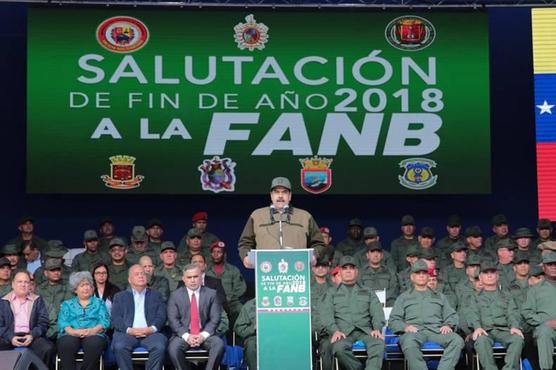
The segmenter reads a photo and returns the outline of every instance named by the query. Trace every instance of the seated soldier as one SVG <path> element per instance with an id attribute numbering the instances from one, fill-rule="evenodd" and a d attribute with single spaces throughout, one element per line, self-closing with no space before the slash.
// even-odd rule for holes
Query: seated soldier
<path id="1" fill-rule="evenodd" d="M 411 268 L 411 279 L 413 287 L 401 294 L 397 299 L 391 312 L 389 325 L 393 332 L 401 334 L 400 345 L 408 364 L 410 370 L 426 370 L 427 366 L 421 351 L 421 345 L 425 342 L 435 342 L 444 347 L 444 352 L 439 364 L 438 368 L 443 370 L 454 369 L 459 359 L 464 343 L 461 337 L 453 332 L 459 320 L 456 312 L 451 306 L 444 295 L 429 288 L 428 284 L 429 276 L 427 263 L 423 260 L 417 260 Z"/>
<path id="2" fill-rule="evenodd" d="M 144 268 L 147 278 L 148 287 L 159 292 L 165 303 L 168 299 L 170 294 L 169 284 L 168 279 L 160 276 L 155 275 L 155 268 L 152 261 L 151 257 L 147 256 L 142 256 L 139 260 L 139 264 Z"/>
<path id="3" fill-rule="evenodd" d="M 244 304 L 236 320 L 234 327 L 234 332 L 243 339 L 244 353 L 245 362 L 250 370 L 254 370 L 257 369 L 257 345 L 256 332 L 257 334 L 256 325 L 256 299 L 251 299 Z"/>
<path id="4" fill-rule="evenodd" d="M 384 254 L 380 241 L 377 240 L 366 245 L 367 250 L 366 254 L 367 264 L 360 269 L 359 280 L 363 285 L 374 291 L 384 289 L 386 292 L 386 305 L 390 307 L 392 306 L 398 294 L 398 282 L 394 272 L 383 264 Z"/>
<path id="5" fill-rule="evenodd" d="M 92 266 L 102 262 L 107 263 L 110 261 L 110 257 L 106 254 L 99 251 L 99 241 L 97 233 L 95 230 L 85 230 L 83 238 L 83 246 L 85 247 L 85 251 L 77 255 L 73 258 L 72 265 L 72 272 L 85 271 L 90 271 Z"/>
<path id="6" fill-rule="evenodd" d="M 11 291 L 11 273 L 12 273 L 10 261 L 7 258 L 3 257 L 0 260 L 0 297 L 4 296 Z"/>

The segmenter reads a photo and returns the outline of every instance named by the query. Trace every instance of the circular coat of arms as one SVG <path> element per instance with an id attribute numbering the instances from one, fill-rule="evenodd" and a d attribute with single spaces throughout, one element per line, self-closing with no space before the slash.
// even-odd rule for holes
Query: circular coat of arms
<path id="1" fill-rule="evenodd" d="M 257 23 L 252 13 L 245 18 L 246 23 L 238 23 L 234 28 L 234 39 L 241 50 L 247 49 L 250 51 L 264 49 L 265 45 L 269 38 L 268 33 L 269 28 L 264 23 Z"/>
<path id="2" fill-rule="evenodd" d="M 267 261 L 265 261 L 261 263 L 260 266 L 261 271 L 265 273 L 269 273 L 271 271 L 272 267 L 271 263 Z"/>
<path id="3" fill-rule="evenodd" d="M 115 16 L 107 19 L 100 24 L 97 29 L 96 34 L 97 39 L 101 46 L 112 52 L 124 53 L 137 51 L 148 43 L 149 33 L 147 27 L 139 20 L 135 18 L 126 16 Z"/>
<path id="4" fill-rule="evenodd" d="M 432 23 L 423 17 L 410 15 L 406 16 L 402 16 L 394 19 L 386 26 L 385 33 L 386 40 L 395 48 L 406 51 L 414 51 L 421 50 L 431 45 L 434 40 L 436 35 L 436 31 Z"/>

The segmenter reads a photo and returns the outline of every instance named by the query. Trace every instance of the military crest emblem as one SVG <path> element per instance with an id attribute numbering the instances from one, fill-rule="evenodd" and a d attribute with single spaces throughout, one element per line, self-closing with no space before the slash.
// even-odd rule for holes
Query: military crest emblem
<path id="1" fill-rule="evenodd" d="M 263 23 L 257 23 L 252 13 L 245 17 L 246 23 L 238 23 L 234 28 L 234 40 L 236 41 L 238 48 L 242 50 L 247 49 L 251 51 L 264 49 L 269 37 L 268 32 L 269 28 Z"/>
<path id="2" fill-rule="evenodd" d="M 288 271 L 288 261 L 287 263 L 284 259 L 280 259 L 282 260 L 278 263 L 278 269 L 280 273 L 287 273 Z"/>
<path id="3" fill-rule="evenodd" d="M 261 263 L 260 266 L 261 271 L 265 273 L 269 273 L 272 269 L 272 266 L 270 262 L 266 261 L 265 261 Z"/>
<path id="4" fill-rule="evenodd" d="M 142 175 L 135 175 L 135 164 L 136 158 L 128 155 L 118 155 L 109 157 L 110 163 L 110 175 L 102 175 L 101 178 L 107 187 L 115 189 L 124 190 L 131 189 L 139 187 L 144 178 Z"/>
<path id="5" fill-rule="evenodd" d="M 145 24 L 136 18 L 125 16 L 118 16 L 104 20 L 98 27 L 96 33 L 97 41 L 106 49 L 113 52 L 123 53 L 136 51 L 145 46 L 148 41 L 149 36 L 149 32 Z"/>
<path id="6" fill-rule="evenodd" d="M 398 178 L 401 185 L 409 189 L 416 190 L 422 190 L 427 189 L 433 186 L 437 183 L 438 176 L 433 174 L 432 169 L 436 167 L 436 162 L 432 160 L 424 158 L 410 158 L 404 160 L 399 163 L 400 168 L 404 169 L 403 175 L 399 175 Z"/>
<path id="7" fill-rule="evenodd" d="M 332 172 L 330 168 L 332 161 L 332 159 L 317 157 L 319 156 L 315 156 L 310 158 L 299 159 L 302 167 L 300 176 L 302 188 L 309 193 L 318 194 L 325 192 L 332 186 Z"/>
<path id="8" fill-rule="evenodd" d="M 262 299 L 262 304 L 264 307 L 268 307 L 270 303 L 270 300 L 268 296 L 264 296 Z"/>
<path id="9" fill-rule="evenodd" d="M 308 302 L 306 298 L 305 297 L 301 297 L 300 296 L 299 301 L 300 306 L 306 306 Z"/>
<path id="10" fill-rule="evenodd" d="M 274 305 L 278 307 L 280 307 L 282 304 L 282 298 L 279 296 L 275 296 L 274 299 Z"/>
<path id="11" fill-rule="evenodd" d="M 211 159 L 206 159 L 198 168 L 201 173 L 200 180 L 202 186 L 202 190 L 218 193 L 223 191 L 227 192 L 231 192 L 235 191 L 235 185 L 236 177 L 234 171 L 236 164 L 231 158 L 220 158 L 219 156 L 215 156 Z"/>
<path id="12" fill-rule="evenodd" d="M 303 262 L 301 261 L 297 261 L 295 264 L 295 269 L 298 273 L 299 272 L 303 270 L 305 266 Z"/>
<path id="13" fill-rule="evenodd" d="M 403 16 L 396 18 L 389 23 L 385 30 L 385 37 L 389 44 L 398 49 L 406 51 L 414 51 L 421 50 L 429 46 L 434 40 L 436 36 L 436 31 L 432 23 L 425 18 L 411 15 L 412 16 Z"/>
<path id="14" fill-rule="evenodd" d="M 287 296 L 286 303 L 287 301 L 287 306 L 291 306 L 290 307 L 294 305 L 294 297 L 292 296 Z"/>

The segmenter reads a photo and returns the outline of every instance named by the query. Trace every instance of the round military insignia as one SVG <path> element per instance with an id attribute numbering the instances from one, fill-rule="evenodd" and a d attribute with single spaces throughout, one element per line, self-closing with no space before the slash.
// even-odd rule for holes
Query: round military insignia
<path id="1" fill-rule="evenodd" d="M 303 270 L 305 266 L 303 262 L 301 261 L 297 261 L 295 264 L 295 270 L 299 272 Z"/>
<path id="2" fill-rule="evenodd" d="M 300 306 L 306 306 L 307 304 L 307 299 L 305 297 L 301 297 L 300 296 L 299 301 Z"/>
<path id="3" fill-rule="evenodd" d="M 432 23 L 425 18 L 411 15 L 406 16 L 402 16 L 394 19 L 386 26 L 385 33 L 386 40 L 394 47 L 401 50 L 410 51 L 414 51 L 421 50 L 429 46 L 434 40 L 436 35 L 436 31 Z"/>
<path id="4" fill-rule="evenodd" d="M 269 28 L 264 23 L 257 23 L 252 13 L 245 18 L 246 23 L 238 23 L 234 28 L 234 39 L 241 50 L 247 49 L 250 51 L 264 49 L 265 45 L 269 38 L 268 33 Z"/>
<path id="5" fill-rule="evenodd" d="M 146 45 L 149 37 L 149 33 L 147 27 L 138 19 L 126 16 L 116 16 L 105 20 L 97 27 L 96 35 L 98 42 L 109 51 L 121 53 L 132 52 L 136 51 Z"/>
<path id="6" fill-rule="evenodd" d="M 270 302 L 270 299 L 266 296 L 265 295 L 262 299 L 262 305 L 266 307 L 269 306 Z"/>
<path id="7" fill-rule="evenodd" d="M 274 305 L 278 307 L 282 305 L 282 298 L 279 296 L 275 296 L 274 299 Z"/>
<path id="8" fill-rule="evenodd" d="M 433 186 L 437 183 L 438 176 L 432 174 L 432 168 L 436 168 L 436 162 L 432 160 L 424 158 L 410 158 L 404 160 L 399 163 L 400 168 L 404 169 L 403 175 L 397 176 L 401 185 L 407 188 L 415 190 L 422 190 L 427 189 Z"/>
<path id="9" fill-rule="evenodd" d="M 270 262 L 266 261 L 265 261 L 261 263 L 260 266 L 261 271 L 265 273 L 269 273 L 272 269 L 272 266 Z"/>
<path id="10" fill-rule="evenodd" d="M 236 163 L 230 158 L 221 158 L 214 155 L 212 159 L 205 159 L 202 164 L 197 167 L 200 172 L 200 180 L 203 191 L 210 191 L 214 193 L 225 192 L 234 192 L 235 188 L 236 176 L 234 170 Z"/>

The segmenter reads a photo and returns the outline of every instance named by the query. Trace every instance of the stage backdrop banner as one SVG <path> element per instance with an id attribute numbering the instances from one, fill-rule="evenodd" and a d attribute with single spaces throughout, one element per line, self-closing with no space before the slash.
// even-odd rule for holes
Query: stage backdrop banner
<path id="1" fill-rule="evenodd" d="M 284 249 L 282 250 L 253 250 L 256 254 L 255 263 L 256 304 L 258 369 L 263 370 L 273 370 L 277 368 L 303 370 L 312 370 L 312 359 L 311 342 L 312 336 L 311 321 L 310 278 L 310 259 L 313 249 Z"/>
<path id="2" fill-rule="evenodd" d="M 289 177 L 297 194 L 401 194 L 490 193 L 490 141 L 488 23 L 486 12 L 442 12 L 408 13 L 337 10 L 184 9 L 178 10 L 111 8 L 69 9 L 32 8 L 28 13 L 27 154 L 27 191 L 33 193 L 104 193 L 251 194 L 268 192 L 269 179 L 279 175 Z"/>

